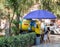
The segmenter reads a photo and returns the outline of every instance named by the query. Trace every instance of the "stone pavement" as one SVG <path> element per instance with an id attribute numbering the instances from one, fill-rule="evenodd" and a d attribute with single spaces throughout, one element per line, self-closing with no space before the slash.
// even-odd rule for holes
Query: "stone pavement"
<path id="1" fill-rule="evenodd" d="M 60 35 L 50 35 L 50 43 L 37 45 L 35 46 L 31 46 L 34 47 L 60 47 Z"/>
<path id="2" fill-rule="evenodd" d="M 60 43 L 49 43 L 47 44 L 42 44 L 35 46 L 31 46 L 34 47 L 60 47 Z"/>

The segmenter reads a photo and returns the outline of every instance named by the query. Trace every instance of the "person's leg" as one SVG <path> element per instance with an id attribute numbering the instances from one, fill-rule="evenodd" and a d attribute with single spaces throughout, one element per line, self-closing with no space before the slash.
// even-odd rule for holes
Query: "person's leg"
<path id="1" fill-rule="evenodd" d="M 44 37 L 44 44 L 47 44 L 47 34 L 45 34 Z"/>
<path id="2" fill-rule="evenodd" d="M 44 41 L 44 34 L 41 34 L 41 43 L 45 42 Z"/>
<path id="3" fill-rule="evenodd" d="M 47 44 L 47 40 L 44 40 L 44 44 Z"/>
<path id="4" fill-rule="evenodd" d="M 44 34 L 42 34 L 42 42 L 44 42 Z"/>
<path id="5" fill-rule="evenodd" d="M 41 40 L 40 38 L 40 43 L 42 43 L 42 33 L 40 36 Z"/>
<path id="6" fill-rule="evenodd" d="M 49 37 L 50 33 L 51 32 L 48 32 L 48 37 L 47 35 L 48 38 L 47 40 L 50 44 L 50 35 Z"/>

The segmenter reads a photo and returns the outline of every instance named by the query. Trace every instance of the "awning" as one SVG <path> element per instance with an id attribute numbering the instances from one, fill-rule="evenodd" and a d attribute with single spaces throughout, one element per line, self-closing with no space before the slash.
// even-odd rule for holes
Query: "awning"
<path id="1" fill-rule="evenodd" d="M 24 19 L 56 19 L 56 16 L 52 13 L 46 10 L 35 10 L 37 11 L 33 11 L 29 13 L 25 16 L 24 15 Z"/>

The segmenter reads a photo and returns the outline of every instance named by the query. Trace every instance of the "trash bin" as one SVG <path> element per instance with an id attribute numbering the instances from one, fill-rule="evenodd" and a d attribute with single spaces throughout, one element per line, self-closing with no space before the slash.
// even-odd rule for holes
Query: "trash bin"
<path id="1" fill-rule="evenodd" d="M 36 45 L 40 45 L 40 36 L 38 37 L 36 37 Z"/>

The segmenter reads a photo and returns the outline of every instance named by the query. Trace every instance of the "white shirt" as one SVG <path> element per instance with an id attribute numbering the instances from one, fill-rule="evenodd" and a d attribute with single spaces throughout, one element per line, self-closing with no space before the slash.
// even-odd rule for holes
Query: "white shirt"
<path id="1" fill-rule="evenodd" d="M 44 29 L 44 23 L 42 21 L 41 25 L 41 29 Z"/>
<path id="2" fill-rule="evenodd" d="M 48 19 L 46 19 L 45 22 L 46 24 L 50 24 L 52 22 Z"/>

